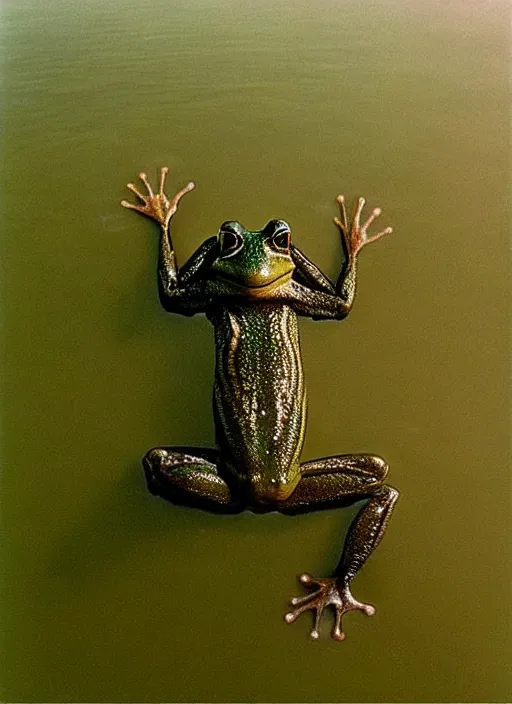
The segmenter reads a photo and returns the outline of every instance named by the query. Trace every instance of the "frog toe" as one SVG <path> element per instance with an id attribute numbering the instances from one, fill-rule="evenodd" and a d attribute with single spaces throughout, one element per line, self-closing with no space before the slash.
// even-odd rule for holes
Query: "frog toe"
<path id="1" fill-rule="evenodd" d="M 315 640 L 319 638 L 319 627 L 325 608 L 329 606 L 335 610 L 335 621 L 331 633 L 333 639 L 339 641 L 345 640 L 346 636 L 342 629 L 342 619 L 347 612 L 353 610 L 359 610 L 369 616 L 374 615 L 375 609 L 372 604 L 367 604 L 357 601 L 352 595 L 348 585 L 341 585 L 336 578 L 315 579 L 308 574 L 303 574 L 300 578 L 301 582 L 307 586 L 315 586 L 316 590 L 302 597 L 296 597 L 291 600 L 292 609 L 284 616 L 286 623 L 292 623 L 304 612 L 310 610 L 314 611 L 314 625 L 310 633 L 310 637 Z"/>

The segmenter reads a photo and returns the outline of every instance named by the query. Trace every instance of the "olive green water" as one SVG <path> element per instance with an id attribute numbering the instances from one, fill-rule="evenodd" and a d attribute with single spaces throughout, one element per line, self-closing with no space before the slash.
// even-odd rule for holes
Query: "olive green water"
<path id="1" fill-rule="evenodd" d="M 5 349 L 2 493 L 3 535 L 2 698 L 8 701 L 225 702 L 507 701 L 511 693 L 507 670 L 510 605 L 507 563 L 509 520 L 506 279 L 507 123 L 507 4 L 480 0 L 260 2 L 190 0 L 186 2 L 8 1 L 2 11 L 4 65 L 3 230 Z M 165 163 L 171 167 L 169 192 L 194 178 L 198 190 L 183 201 L 172 234 L 181 261 L 227 217 L 257 229 L 273 216 L 289 220 L 297 244 L 333 277 L 341 265 L 333 199 L 340 192 L 383 206 L 382 226 L 393 224 L 395 233 L 362 252 L 357 303 L 345 323 L 300 322 L 310 402 L 305 459 L 337 452 L 376 452 L 390 460 L 392 482 L 403 494 L 384 541 L 353 585 L 356 596 L 377 605 L 376 617 L 347 616 L 345 643 L 329 641 L 327 621 L 320 642 L 308 641 L 309 617 L 288 626 L 282 620 L 288 598 L 299 592 L 295 576 L 304 569 L 324 575 L 335 565 L 353 508 L 292 518 L 278 515 L 221 517 L 165 504 L 146 493 L 139 462 L 146 449 L 157 444 L 213 444 L 210 394 L 214 344 L 207 320 L 166 315 L 158 306 L 155 276 L 157 228 L 119 207 L 126 182 Z"/>

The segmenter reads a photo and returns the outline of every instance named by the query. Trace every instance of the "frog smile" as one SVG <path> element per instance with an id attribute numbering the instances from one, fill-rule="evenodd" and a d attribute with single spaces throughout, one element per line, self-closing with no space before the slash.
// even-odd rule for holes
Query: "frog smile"
<path id="1" fill-rule="evenodd" d="M 266 281 L 260 284 L 254 284 L 247 282 L 242 282 L 231 277 L 226 273 L 218 273 L 217 277 L 222 280 L 238 289 L 245 291 L 250 291 L 257 295 L 273 289 L 286 283 L 291 279 L 293 271 L 289 271 L 269 281 Z"/>

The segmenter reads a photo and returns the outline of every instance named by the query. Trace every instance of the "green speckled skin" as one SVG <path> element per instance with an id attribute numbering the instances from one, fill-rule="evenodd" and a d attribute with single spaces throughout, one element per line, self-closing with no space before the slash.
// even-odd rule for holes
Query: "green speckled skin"
<path id="1" fill-rule="evenodd" d="M 357 256 L 362 247 L 391 231 L 390 227 L 370 237 L 366 230 L 381 212 L 376 207 L 363 226 L 359 223 L 364 201 L 360 199 L 352 223 L 348 223 L 343 198 L 339 195 L 340 217 L 334 220 L 340 231 L 345 261 L 336 286 L 292 243 L 289 225 L 281 220 L 271 220 L 262 230 L 250 231 L 234 220 L 222 224 L 216 237 L 208 238 L 182 268 L 177 267 L 168 227 L 181 198 L 195 187 L 191 182 L 170 201 L 163 190 L 167 169 L 161 169 L 159 192 L 154 194 L 144 173 L 139 175 L 148 192 L 143 194 L 132 184 L 128 185 L 142 203 L 137 205 L 123 201 L 123 205 L 156 220 L 161 226 L 158 272 L 160 300 L 166 311 L 189 315 L 205 313 L 214 327 L 216 359 L 213 396 L 217 449 L 178 447 L 153 448 L 142 461 L 150 491 L 174 503 L 191 504 L 211 511 L 234 512 L 245 510 L 296 513 L 368 499 L 349 529 L 340 561 L 332 577 L 316 579 L 305 573 L 299 578 L 306 587 L 316 587 L 305 596 L 291 600 L 292 608 L 284 617 L 290 623 L 307 609 L 316 612 L 311 636 L 318 639 L 320 618 L 326 605 L 334 608 L 335 616 L 332 638 L 343 641 L 342 616 L 354 608 L 372 616 L 375 607 L 354 600 L 349 584 L 382 537 L 398 495 L 397 490 L 383 483 L 388 469 L 384 459 L 374 455 L 340 455 L 300 463 L 306 423 L 306 396 L 296 316 L 308 316 L 314 319 L 343 319 L 352 307 L 355 293 Z"/>
<path id="2" fill-rule="evenodd" d="M 277 304 L 259 303 L 255 305 L 229 304 L 213 310 L 209 317 L 214 325 L 216 358 L 214 389 L 214 405 L 218 444 L 221 457 L 227 468 L 235 477 L 249 505 L 263 504 L 287 498 L 294 490 L 300 478 L 300 455 L 304 438 L 306 410 L 306 399 L 299 344 L 297 318 L 289 306 Z"/>

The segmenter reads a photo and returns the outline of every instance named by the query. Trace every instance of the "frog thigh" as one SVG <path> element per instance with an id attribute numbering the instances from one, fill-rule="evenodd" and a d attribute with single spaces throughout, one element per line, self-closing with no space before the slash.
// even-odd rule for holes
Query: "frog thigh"
<path id="1" fill-rule="evenodd" d="M 142 460 L 148 488 L 151 492 L 173 503 L 192 505 L 211 511 L 230 512 L 242 510 L 227 483 L 219 475 L 217 466 L 218 452 L 213 449 L 185 447 L 164 447 L 151 449 Z"/>
<path id="2" fill-rule="evenodd" d="M 334 505 L 348 504 L 373 495 L 380 491 L 388 471 L 388 465 L 381 457 L 374 455 L 356 454 L 327 457 L 306 462 L 301 465 L 302 477 L 292 495 L 280 505 L 279 510 L 292 513 L 318 509 Z"/>

